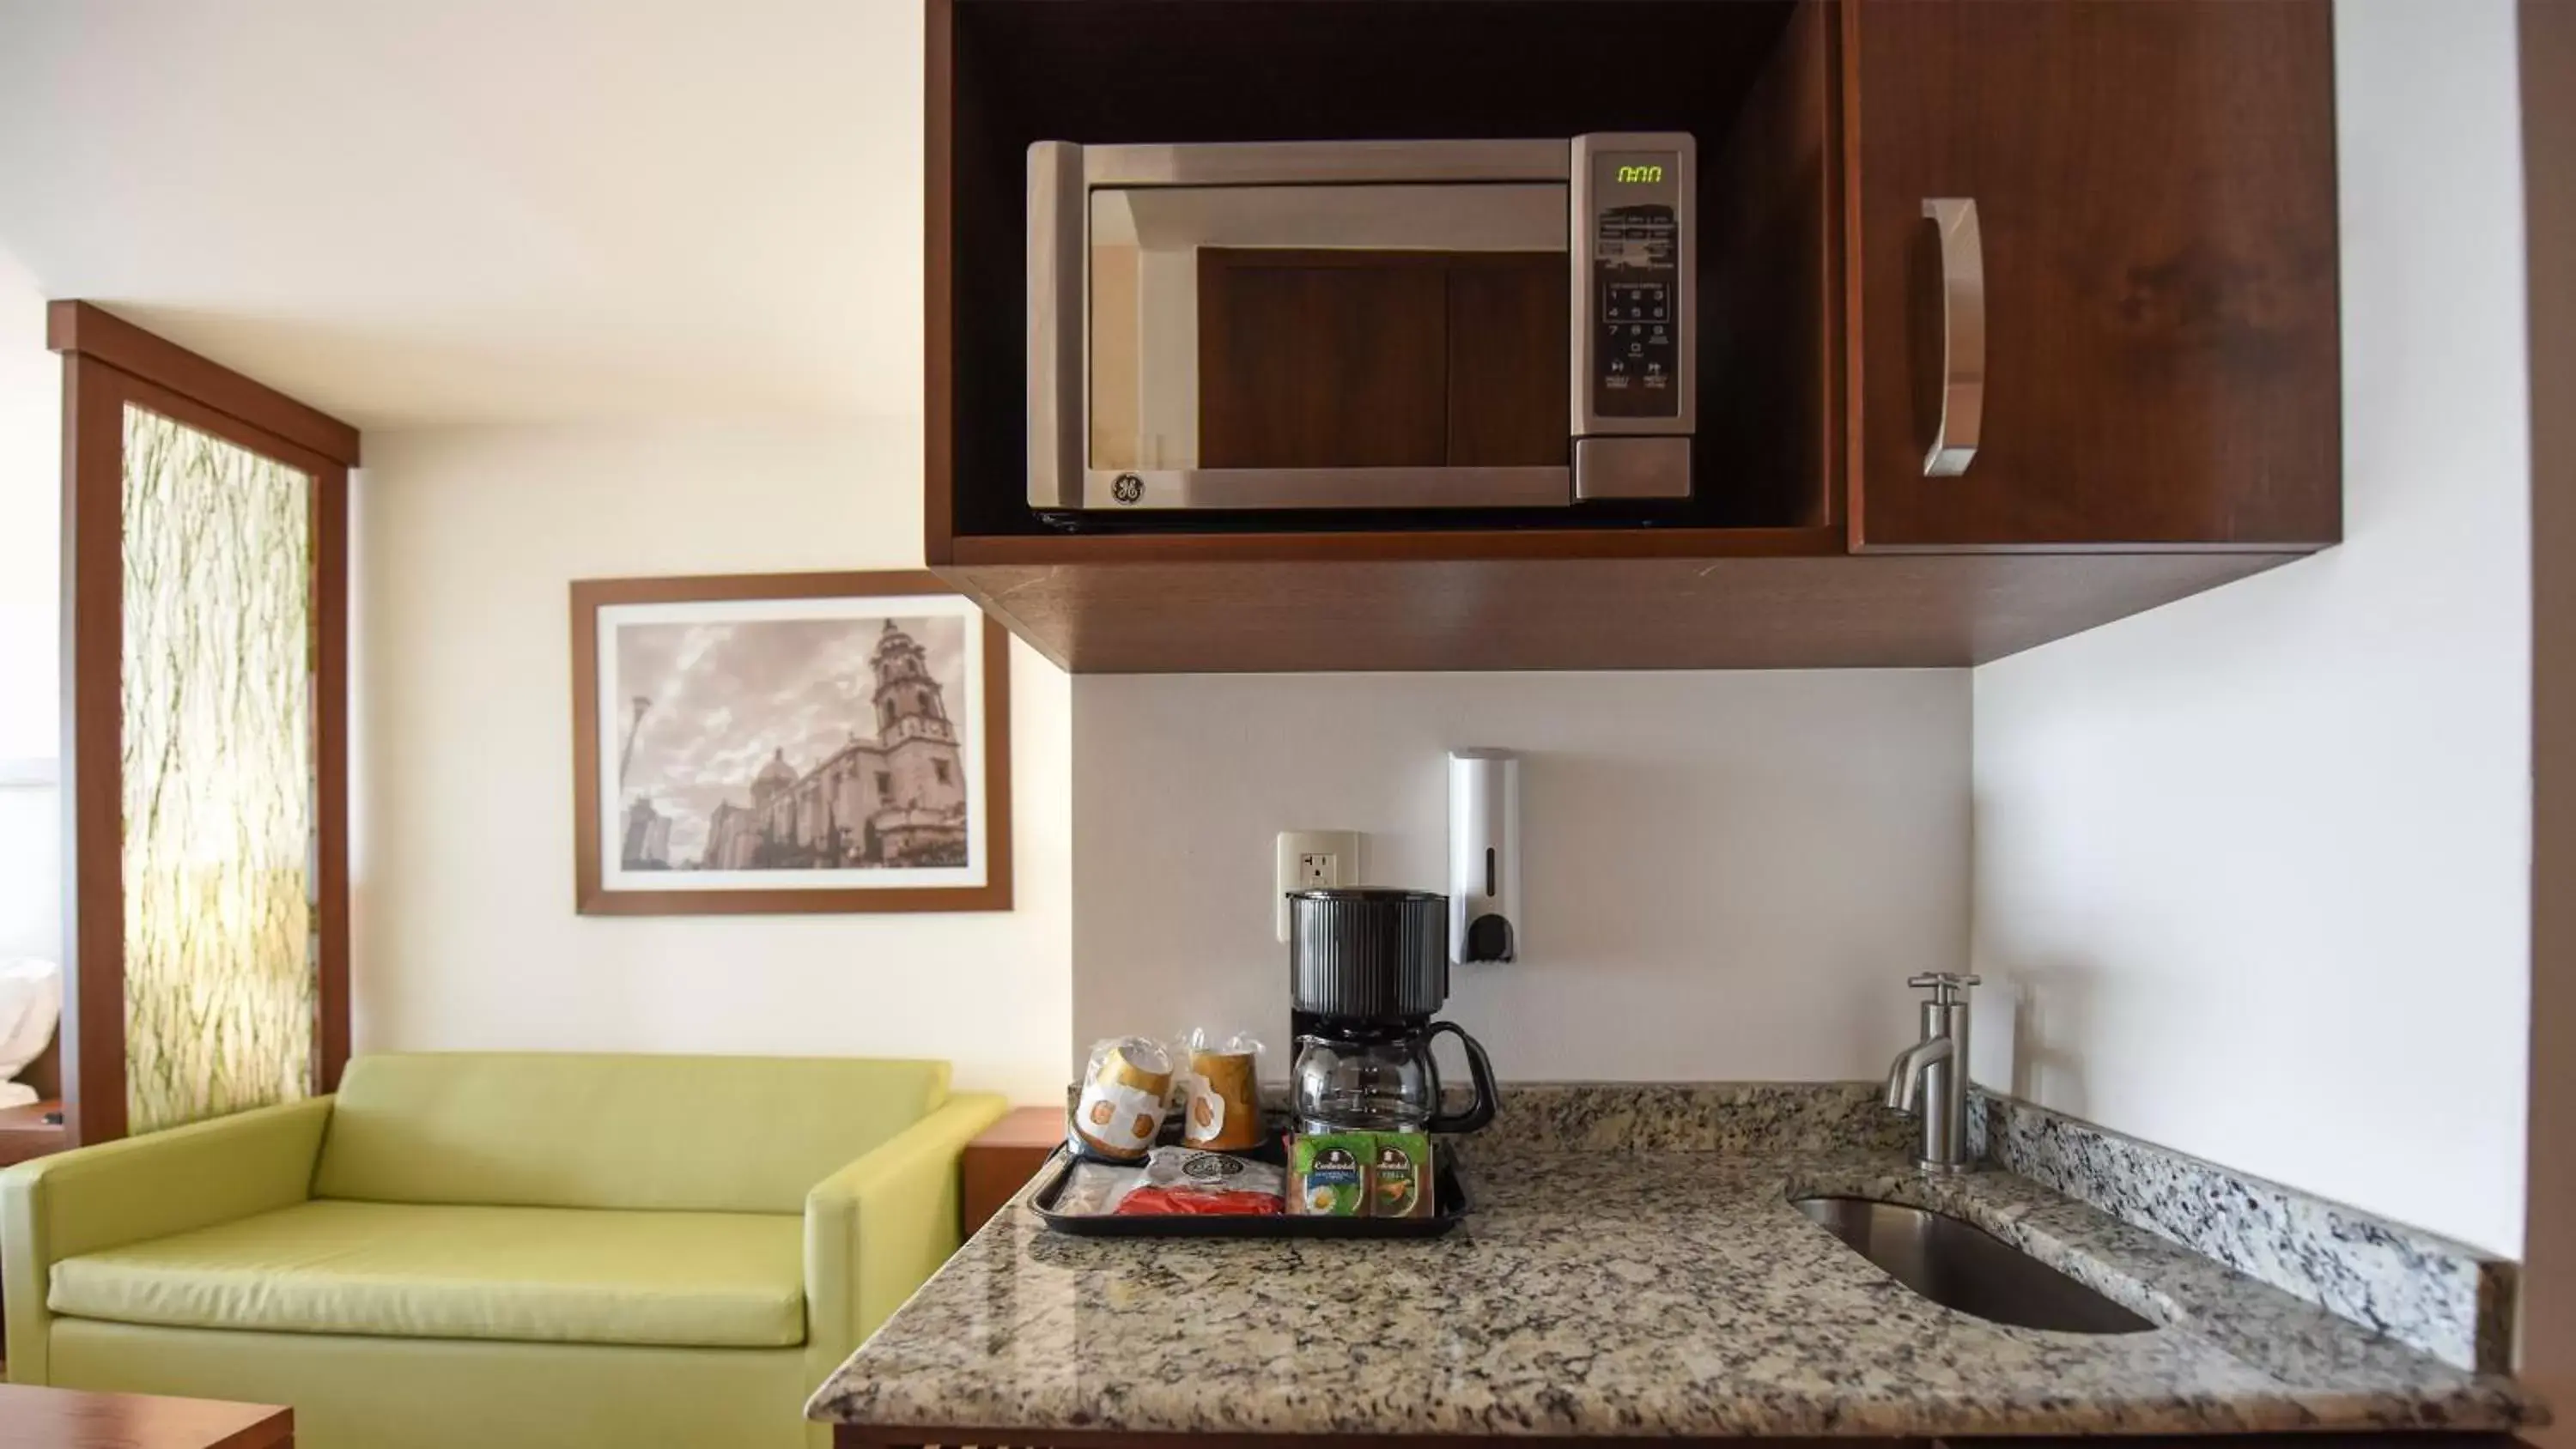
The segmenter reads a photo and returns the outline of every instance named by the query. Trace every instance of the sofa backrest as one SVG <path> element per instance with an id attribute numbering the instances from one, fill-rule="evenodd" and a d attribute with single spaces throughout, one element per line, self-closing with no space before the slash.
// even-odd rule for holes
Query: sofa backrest
<path id="1" fill-rule="evenodd" d="M 950 1067 L 939 1061 L 524 1053 L 367 1054 L 349 1062 L 334 1104 L 314 1179 L 315 1196 L 395 1202 L 785 1213 L 799 1212 L 809 1188 L 926 1115 L 946 1099 Z"/>

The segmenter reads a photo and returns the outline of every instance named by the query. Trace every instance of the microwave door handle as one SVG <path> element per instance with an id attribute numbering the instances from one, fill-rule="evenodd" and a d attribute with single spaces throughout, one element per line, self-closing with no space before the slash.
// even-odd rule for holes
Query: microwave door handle
<path id="1" fill-rule="evenodd" d="M 1986 298 L 1981 233 L 1975 200 L 1963 198 L 1935 198 L 1922 201 L 1922 215 L 1937 228 L 1942 292 L 1942 373 L 1938 422 L 1922 466 L 1926 477 L 1951 477 L 1965 474 L 1980 445 L 1986 360 Z"/>

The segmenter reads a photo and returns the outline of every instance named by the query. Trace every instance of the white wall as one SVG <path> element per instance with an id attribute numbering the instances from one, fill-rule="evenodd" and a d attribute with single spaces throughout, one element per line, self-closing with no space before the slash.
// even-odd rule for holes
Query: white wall
<path id="1" fill-rule="evenodd" d="M 356 1037 L 359 1048 L 532 1048 L 928 1055 L 954 1060 L 958 1082 L 1040 1102 L 1061 1091 L 1067 1030 L 1066 679 L 1018 646 L 1012 664 L 1015 912 L 993 914 L 615 919 L 577 917 L 573 905 L 568 582 L 573 578 L 919 566 L 921 456 L 918 422 L 827 424 L 592 425 L 370 433 L 357 518 L 357 725 L 354 852 Z"/>
<path id="2" fill-rule="evenodd" d="M 2313 559 L 1975 671 L 1976 961 L 1988 977 L 1976 1075 L 2113 1127 L 2503 1251 L 2520 1250 L 2529 922 L 2529 524 L 2515 21 L 2509 0 L 2441 5 L 2346 0 L 2337 10 L 2347 544 Z"/>
<path id="3" fill-rule="evenodd" d="M 1965 671 L 1082 677 L 1073 680 L 1074 864 L 1073 1041 L 1202 1026 L 1253 1030 L 1286 1047 L 1286 948 L 1273 937 L 1274 834 L 1285 827 L 1367 831 L 1366 883 L 1445 890 L 1446 750 L 1479 744 L 1523 751 L 1527 959 L 1458 971 L 1450 1014 L 1484 1040 L 1505 1079 L 1818 1079 L 1878 1075 L 1915 1030 L 1906 974 L 1958 967 L 1967 949 L 1969 693 Z M 1264 1069 L 1285 1076 L 1284 1049 Z"/>
<path id="4" fill-rule="evenodd" d="M 44 348 L 44 292 L 6 253 L 0 253 L 0 959 L 24 955 L 60 959 L 60 821 L 56 790 L 48 783 L 58 749 L 60 687 L 57 663 L 61 406 L 59 360 Z"/>

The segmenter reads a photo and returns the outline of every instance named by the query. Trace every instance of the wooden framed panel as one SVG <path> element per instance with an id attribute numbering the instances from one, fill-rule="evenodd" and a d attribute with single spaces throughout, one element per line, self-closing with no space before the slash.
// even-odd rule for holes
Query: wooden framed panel
<path id="1" fill-rule="evenodd" d="M 70 966 L 60 1043 L 64 1136 L 70 1146 L 125 1136 L 130 1127 L 126 841 L 127 491 L 128 414 L 136 410 L 301 475 L 305 482 L 304 540 L 311 832 L 307 885 L 314 979 L 306 1091 L 333 1091 L 349 1052 L 347 829 L 347 475 L 360 453 L 355 429 L 85 303 L 57 302 L 49 313 L 49 343 L 65 356 L 62 795 L 65 833 L 65 952 Z M 204 1104 L 226 1110 L 232 1098 L 218 1093 Z"/>
<path id="2" fill-rule="evenodd" d="M 2532 912 L 2526 1198 L 2518 1377 L 2558 1406 L 2562 1425 L 2531 1434 L 2550 1446 L 2576 1443 L 2566 1424 L 2576 1397 L 2576 1077 L 2563 1064 L 2576 1042 L 2576 168 L 2576 86 L 2576 8 L 2548 0 L 2523 0 L 2517 15 L 2522 89 L 2532 471 Z"/>

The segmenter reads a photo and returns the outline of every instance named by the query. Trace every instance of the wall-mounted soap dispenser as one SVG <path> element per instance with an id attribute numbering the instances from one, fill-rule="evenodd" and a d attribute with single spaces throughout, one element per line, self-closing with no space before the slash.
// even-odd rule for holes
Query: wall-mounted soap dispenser
<path id="1" fill-rule="evenodd" d="M 1453 963 L 1507 962 L 1517 959 L 1524 949 L 1519 826 L 1519 758 L 1507 751 L 1467 748 L 1449 754 L 1450 943 Z"/>

